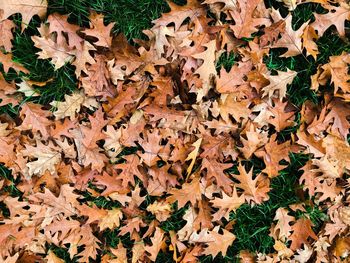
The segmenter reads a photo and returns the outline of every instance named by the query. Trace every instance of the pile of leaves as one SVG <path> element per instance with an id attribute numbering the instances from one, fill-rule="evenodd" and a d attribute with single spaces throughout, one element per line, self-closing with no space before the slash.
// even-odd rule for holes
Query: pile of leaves
<path id="1" fill-rule="evenodd" d="M 350 7 L 346 0 L 285 0 L 281 2 L 254 0 L 189 0 L 183 6 L 169 2 L 171 11 L 153 21 L 153 27 L 144 31 L 145 39 L 129 42 L 122 34 L 112 35 L 113 23 L 106 24 L 102 14 L 91 12 L 89 25 L 81 26 L 68 22 L 68 16 L 56 13 L 47 14 L 47 3 L 42 0 L 24 0 L 19 4 L 15 1 L 0 1 L 1 61 L 3 69 L 0 81 L 1 109 L 10 108 L 19 114 L 3 113 L 0 117 L 0 161 L 3 165 L 0 186 L 0 254 L 1 262 L 196 262 L 200 261 L 231 262 L 238 260 L 245 262 L 340 262 L 350 251 L 349 227 L 350 223 L 349 190 L 350 150 L 349 143 L 350 87 L 348 70 L 350 55 L 347 51 L 324 56 L 318 45 L 324 36 L 334 35 L 346 43 Z M 39 16 L 42 22 L 31 37 L 40 60 L 49 60 L 57 71 L 69 65 L 74 69 L 77 85 L 76 90 L 46 104 L 39 99 L 51 79 L 36 81 L 25 66 L 12 59 L 13 31 L 25 31 L 33 16 Z M 245 246 L 241 226 L 245 211 L 257 211 L 268 206 L 266 236 L 271 245 L 255 250 Z M 247 238 L 253 240 L 260 230 L 256 225 L 265 222 L 253 222 L 247 227 L 251 231 Z M 274 69 L 270 62 L 273 55 L 290 62 Z M 311 12 L 305 21 L 298 20 L 298 10 L 306 6 Z M 276 189 L 276 185 L 288 188 L 285 195 Z M 304 100 L 298 100 L 299 91 L 305 92 Z M 284 205 L 274 206 L 276 199 Z M 21 23 L 13 18 L 21 15 Z"/>

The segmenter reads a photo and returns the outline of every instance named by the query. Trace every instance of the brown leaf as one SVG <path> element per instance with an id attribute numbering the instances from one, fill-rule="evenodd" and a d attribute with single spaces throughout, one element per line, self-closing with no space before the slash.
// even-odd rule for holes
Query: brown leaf
<path id="1" fill-rule="evenodd" d="M 311 238 L 315 240 L 317 239 L 317 237 L 312 229 L 313 224 L 312 223 L 310 219 L 305 218 L 301 218 L 296 221 L 296 222 L 292 227 L 293 234 L 288 239 L 292 241 L 290 248 L 294 251 L 302 246 L 302 244 L 309 244 L 309 243 L 308 239 Z"/>
<path id="2" fill-rule="evenodd" d="M 307 55 L 312 55 L 316 61 L 317 55 L 318 54 L 319 54 L 317 45 L 314 41 L 318 39 L 318 35 L 316 34 L 315 30 L 312 26 L 308 25 L 304 30 L 304 32 L 302 36 L 303 43 L 303 47 L 306 49 Z"/>
<path id="3" fill-rule="evenodd" d="M 0 33 L 2 37 L 0 40 L 0 47 L 3 47 L 6 52 L 10 52 L 12 48 L 12 42 L 13 36 L 12 31 L 15 26 L 14 22 L 11 20 L 6 19 L 1 21 L 0 22 Z"/>
<path id="4" fill-rule="evenodd" d="M 104 17 L 102 14 L 98 14 L 95 12 L 91 12 L 89 17 L 90 21 L 90 29 L 84 29 L 82 32 L 89 36 L 93 37 L 98 39 L 98 41 L 94 43 L 95 45 L 105 47 L 110 47 L 112 43 L 112 40 L 111 31 L 114 26 L 114 23 L 111 23 L 106 26 L 104 24 Z"/>
<path id="5" fill-rule="evenodd" d="M 269 25 L 269 19 L 265 18 L 261 15 L 259 11 L 258 5 L 262 3 L 260 0 L 255 0 L 251 1 L 245 0 L 238 0 L 239 9 L 235 6 L 236 8 L 229 12 L 235 22 L 235 25 L 230 25 L 230 27 L 234 33 L 237 38 L 245 38 L 243 37 L 250 38 L 251 34 L 257 32 L 257 27 L 264 25 Z"/>
<path id="6" fill-rule="evenodd" d="M 244 191 L 244 195 L 245 199 L 249 202 L 253 202 L 257 204 L 261 204 L 263 201 L 267 201 L 269 198 L 268 193 L 270 190 L 270 180 L 261 174 L 257 175 L 255 179 L 253 179 L 253 169 L 251 169 L 247 174 L 246 170 L 242 164 L 239 164 L 238 168 L 239 172 L 239 175 L 237 175 L 233 176 L 241 183 L 235 185 L 237 186 L 236 187 L 241 189 Z"/>

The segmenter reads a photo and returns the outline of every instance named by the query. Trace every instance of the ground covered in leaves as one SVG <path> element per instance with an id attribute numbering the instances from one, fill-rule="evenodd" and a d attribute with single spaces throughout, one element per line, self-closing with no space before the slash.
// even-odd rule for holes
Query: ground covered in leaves
<path id="1" fill-rule="evenodd" d="M 349 140 L 350 118 L 349 34 L 350 6 L 347 0 L 194 0 L 169 2 L 149 0 L 51 0 L 1 0 L 0 5 L 0 60 L 1 64 L 0 89 L 0 262 L 185 262 L 345 262 L 350 251 L 350 225 L 349 188 L 350 153 Z"/>

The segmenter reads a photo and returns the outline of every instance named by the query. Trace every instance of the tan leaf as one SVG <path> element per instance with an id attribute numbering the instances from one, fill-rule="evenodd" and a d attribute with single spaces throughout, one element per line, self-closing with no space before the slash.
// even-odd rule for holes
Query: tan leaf
<path id="1" fill-rule="evenodd" d="M 156 261 L 157 256 L 163 244 L 164 240 L 163 241 L 164 235 L 164 231 L 157 227 L 156 228 L 154 235 L 151 239 L 152 245 L 149 245 L 145 246 L 145 250 L 150 254 L 149 258 L 153 261 Z"/>
<path id="2" fill-rule="evenodd" d="M 216 221 L 221 220 L 222 216 L 223 217 L 227 220 L 229 220 L 229 215 L 231 211 L 236 211 L 245 201 L 244 193 L 239 196 L 238 196 L 236 188 L 234 186 L 232 196 L 228 196 L 225 192 L 222 192 L 222 198 L 214 198 L 211 202 L 214 208 L 219 208 L 219 210 L 214 214 L 213 215 L 213 220 Z"/>
<path id="3" fill-rule="evenodd" d="M 19 13 L 22 15 L 22 31 L 27 27 L 31 19 L 34 15 L 37 15 L 42 18 L 45 16 L 47 9 L 47 0 L 22 0 L 19 2 L 16 0 L 5 0 L 0 2 L 0 7 L 3 11 L 4 12 L 0 15 L 1 20 L 5 19 L 14 14 Z"/>
<path id="4" fill-rule="evenodd" d="M 66 117 L 68 117 L 72 120 L 74 120 L 76 116 L 77 115 L 75 114 L 80 112 L 82 106 L 84 106 L 92 110 L 95 108 L 98 108 L 98 104 L 95 98 L 90 97 L 86 97 L 84 93 L 82 92 L 77 91 L 70 95 L 65 94 L 64 99 L 66 100 L 62 102 L 60 101 L 53 101 L 49 104 L 57 109 L 53 113 L 57 119 L 62 119 Z"/>
<path id="5" fill-rule="evenodd" d="M 101 231 L 102 231 L 108 228 L 112 230 L 120 226 L 120 219 L 122 219 L 123 215 L 123 214 L 121 210 L 122 209 L 114 208 L 112 210 L 108 210 L 106 215 L 101 219 L 98 225 L 99 225 Z"/>
<path id="6" fill-rule="evenodd" d="M 270 84 L 262 89 L 263 91 L 263 96 L 267 96 L 270 98 L 274 96 L 275 91 L 278 91 L 278 97 L 282 102 L 282 99 L 286 96 L 287 92 L 287 85 L 290 85 L 293 81 L 295 77 L 297 74 L 297 72 L 289 70 L 286 71 L 288 72 L 278 71 L 278 75 L 265 75 L 265 76 L 270 82 Z"/>
<path id="7" fill-rule="evenodd" d="M 185 160 L 186 161 L 187 161 L 191 160 L 190 164 L 187 169 L 187 175 L 190 175 L 192 171 L 194 165 L 200 148 L 202 140 L 202 138 L 199 138 L 199 139 L 191 145 L 194 147 L 193 151 L 191 151 Z"/>
<path id="8" fill-rule="evenodd" d="M 316 34 L 315 30 L 312 26 L 308 25 L 304 30 L 304 32 L 302 36 L 303 43 L 303 47 L 306 49 L 307 55 L 312 55 L 316 61 L 317 55 L 318 54 L 319 54 L 317 45 L 314 41 L 318 39 L 318 35 Z"/>
<path id="9" fill-rule="evenodd" d="M 289 15 L 285 20 L 286 25 L 285 29 L 287 30 L 283 33 L 282 32 L 282 37 L 275 42 L 272 47 L 275 48 L 285 48 L 289 49 L 285 53 L 280 56 L 282 57 L 289 57 L 298 55 L 302 53 L 302 37 L 304 30 L 306 27 L 308 23 L 307 22 L 302 25 L 297 31 L 294 31 L 292 27 L 292 15 Z"/>
<path id="10" fill-rule="evenodd" d="M 61 153 L 51 145 L 46 146 L 38 141 L 37 144 L 37 148 L 30 145 L 26 145 L 26 149 L 22 151 L 24 156 L 28 156 L 32 158 L 36 158 L 36 161 L 29 161 L 26 166 L 29 168 L 29 176 L 35 175 L 39 175 L 39 176 L 43 175 L 47 171 L 53 174 L 57 173 L 56 169 L 56 165 L 61 161 Z"/>

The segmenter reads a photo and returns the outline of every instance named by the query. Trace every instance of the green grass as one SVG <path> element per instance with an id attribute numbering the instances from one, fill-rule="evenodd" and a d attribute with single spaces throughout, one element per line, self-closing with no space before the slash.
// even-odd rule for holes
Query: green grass
<path id="1" fill-rule="evenodd" d="M 237 256 L 240 250 L 247 250 L 254 253 L 256 252 L 265 253 L 273 252 L 274 241 L 269 235 L 271 226 L 276 210 L 280 207 L 288 208 L 289 205 L 303 201 L 297 191 L 300 187 L 298 183 L 299 178 L 302 173 L 299 169 L 304 165 L 309 158 L 307 155 L 299 154 L 290 154 L 290 164 L 285 169 L 281 171 L 279 176 L 272 179 L 270 185 L 272 189 L 269 193 L 269 200 L 259 205 L 251 206 L 247 204 L 242 205 L 237 211 L 230 214 L 230 220 L 235 220 L 233 231 L 237 238 L 229 249 L 225 258 L 221 256 L 215 258 L 215 262 L 240 262 Z M 290 214 L 298 218 L 307 214 L 315 225 L 315 229 L 318 229 L 326 218 L 324 212 L 320 210 L 317 206 L 311 207 L 306 205 L 306 213 L 290 211 Z M 210 257 L 201 257 L 202 262 L 212 262 Z M 259 173 L 260 169 L 254 172 L 254 174 Z"/>
<path id="2" fill-rule="evenodd" d="M 164 0 L 135 0 L 121 1 L 99 0 L 49 0 L 49 13 L 59 12 L 57 13 L 69 14 L 70 20 L 71 21 L 81 25 L 88 25 L 89 10 L 92 10 L 105 15 L 105 23 L 115 23 L 113 33 L 118 33 L 123 32 L 128 39 L 137 38 L 143 38 L 142 31 L 143 30 L 151 27 L 151 21 L 159 17 L 161 13 L 169 11 L 169 7 Z M 178 1 L 179 4 L 184 1 Z"/>

